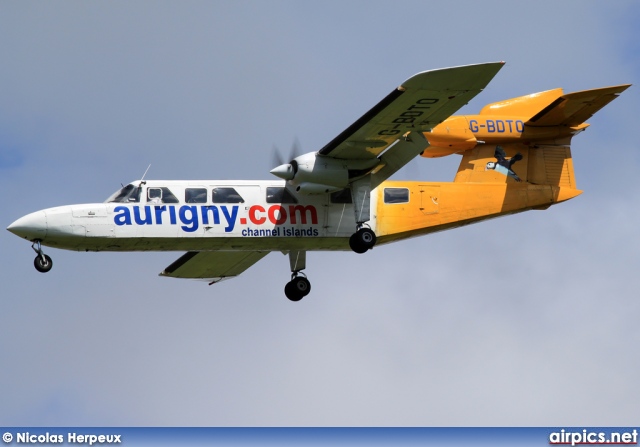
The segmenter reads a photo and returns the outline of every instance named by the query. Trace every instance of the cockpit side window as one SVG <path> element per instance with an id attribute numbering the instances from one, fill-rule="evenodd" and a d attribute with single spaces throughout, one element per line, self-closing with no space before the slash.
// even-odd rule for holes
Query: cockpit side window
<path id="1" fill-rule="evenodd" d="M 124 203 L 136 203 L 140 201 L 140 197 L 142 188 L 140 186 L 136 186 L 132 184 L 128 184 L 107 200 L 107 202 Z"/>
<path id="2" fill-rule="evenodd" d="M 186 188 L 185 191 L 185 203 L 207 203 L 207 188 Z"/>
<path id="3" fill-rule="evenodd" d="M 234 188 L 230 187 L 217 187 L 212 190 L 212 203 L 244 203 L 244 199 L 242 197 Z"/>
<path id="4" fill-rule="evenodd" d="M 153 203 L 179 203 L 179 201 L 175 195 L 166 187 L 149 187 L 147 190 L 147 201 Z"/>
<path id="5" fill-rule="evenodd" d="M 297 199 L 284 187 L 266 187 L 266 203 L 298 203 Z"/>
<path id="6" fill-rule="evenodd" d="M 153 188 L 151 187 L 147 189 L 147 200 L 148 202 L 157 203 L 161 203 L 163 202 L 162 197 L 162 189 L 160 188 Z"/>

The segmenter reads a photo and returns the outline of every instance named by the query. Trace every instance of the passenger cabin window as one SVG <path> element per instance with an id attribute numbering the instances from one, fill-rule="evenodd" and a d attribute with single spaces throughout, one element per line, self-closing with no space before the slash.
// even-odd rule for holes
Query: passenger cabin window
<path id="1" fill-rule="evenodd" d="M 185 203 L 207 203 L 207 188 L 185 188 Z"/>
<path id="2" fill-rule="evenodd" d="M 136 186 L 132 184 L 129 184 L 121 189 L 107 200 L 107 202 L 128 203 L 132 203 L 139 202 L 142 188 L 140 186 Z"/>
<path id="3" fill-rule="evenodd" d="M 212 203 L 244 203 L 244 199 L 242 197 L 234 188 L 230 187 L 220 187 L 212 189 Z"/>
<path id="4" fill-rule="evenodd" d="M 266 203 L 286 203 L 299 203 L 296 199 L 286 188 L 282 187 L 267 187 L 266 192 Z"/>
<path id="5" fill-rule="evenodd" d="M 350 189 L 346 188 L 346 189 L 341 190 L 330 194 L 330 202 L 336 204 L 352 204 L 352 198 Z"/>
<path id="6" fill-rule="evenodd" d="M 175 195 L 166 187 L 149 187 L 147 190 L 147 201 L 153 203 L 179 203 L 179 201 Z"/>
<path id="7" fill-rule="evenodd" d="M 384 188 L 384 203 L 388 204 L 392 204 L 409 203 L 409 192 L 408 188 Z"/>

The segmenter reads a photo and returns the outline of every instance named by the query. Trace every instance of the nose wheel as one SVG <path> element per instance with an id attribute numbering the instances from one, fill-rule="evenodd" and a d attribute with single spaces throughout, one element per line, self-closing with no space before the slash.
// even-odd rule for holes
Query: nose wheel
<path id="1" fill-rule="evenodd" d="M 376 244 L 377 238 L 372 229 L 365 227 L 360 228 L 350 237 L 349 242 L 350 248 L 355 252 L 361 254 L 372 248 Z"/>
<path id="2" fill-rule="evenodd" d="M 311 289 L 311 285 L 309 281 L 302 273 L 298 272 L 293 272 L 291 281 L 286 284 L 285 289 L 285 294 L 289 300 L 294 301 L 294 302 L 299 301 L 304 297 L 308 295 Z"/>
<path id="3" fill-rule="evenodd" d="M 52 259 L 47 255 L 43 253 L 40 241 L 36 240 L 32 245 L 32 249 L 37 253 L 37 255 L 34 260 L 34 265 L 37 270 L 42 273 L 45 273 L 51 270 L 52 266 Z"/>

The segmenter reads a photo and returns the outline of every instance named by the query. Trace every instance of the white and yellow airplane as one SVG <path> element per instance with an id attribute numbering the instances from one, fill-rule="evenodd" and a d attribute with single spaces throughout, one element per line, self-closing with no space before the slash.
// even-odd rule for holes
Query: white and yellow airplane
<path id="1" fill-rule="evenodd" d="M 303 272 L 308 250 L 349 250 L 362 254 L 374 246 L 457 227 L 495 217 L 535 209 L 543 209 L 581 194 L 576 187 L 570 147 L 571 138 L 589 126 L 584 121 L 630 86 L 622 85 L 566 94 L 559 88 L 486 105 L 477 116 L 451 116 L 481 91 L 505 64 L 497 62 L 426 71 L 412 76 L 320 150 L 302 154 L 270 171 L 282 180 L 264 181 L 223 181 L 201 180 L 176 181 L 146 180 L 133 181 L 101 203 L 62 206 L 38 211 L 17 219 L 7 230 L 33 243 L 36 270 L 47 273 L 52 267 L 52 259 L 42 251 L 42 246 L 81 251 L 187 251 L 159 275 L 163 276 L 206 280 L 210 284 L 237 276 L 274 250 L 289 255 L 291 278 L 284 290 L 289 300 L 298 301 L 310 292 L 311 285 Z M 458 154 L 463 156 L 453 182 L 393 181 L 386 180 L 416 156 L 437 157 Z"/>

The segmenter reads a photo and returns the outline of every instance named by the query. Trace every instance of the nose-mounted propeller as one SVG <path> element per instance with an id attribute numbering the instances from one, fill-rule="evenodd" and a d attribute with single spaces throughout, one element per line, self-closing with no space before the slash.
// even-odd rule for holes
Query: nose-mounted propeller
<path id="1" fill-rule="evenodd" d="M 273 163 L 276 167 L 271 170 L 270 173 L 284 180 L 292 180 L 295 176 L 298 170 L 298 162 L 294 159 L 300 155 L 300 148 L 299 141 L 296 139 L 293 144 L 291 150 L 288 163 L 284 162 L 281 154 L 277 147 L 274 146 L 273 151 Z"/>

